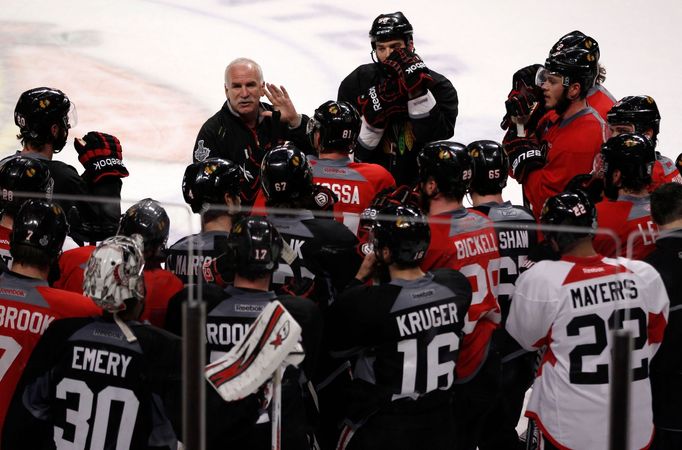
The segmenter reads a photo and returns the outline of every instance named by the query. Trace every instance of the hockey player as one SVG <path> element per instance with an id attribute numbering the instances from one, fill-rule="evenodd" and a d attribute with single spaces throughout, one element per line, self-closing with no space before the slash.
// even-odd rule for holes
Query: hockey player
<path id="1" fill-rule="evenodd" d="M 347 422 L 337 449 L 371 449 L 380 448 L 403 449 L 427 448 L 432 449 L 452 449 L 455 445 L 450 389 L 457 380 L 472 375 L 458 365 L 466 351 L 467 315 L 472 295 L 471 286 L 462 274 L 450 269 L 440 269 L 425 273 L 419 268 L 429 244 L 429 226 L 419 210 L 408 206 L 391 205 L 380 211 L 373 229 L 373 252 L 366 257 L 353 283 L 331 307 L 328 324 L 331 349 L 337 357 L 356 357 L 353 371 L 354 379 L 344 398 L 343 408 Z M 390 273 L 390 282 L 370 287 L 362 285 L 382 265 Z"/>
<path id="2" fill-rule="evenodd" d="M 395 186 L 395 178 L 384 168 L 377 164 L 354 162 L 350 159 L 350 155 L 355 149 L 361 125 L 361 120 L 356 108 L 347 102 L 327 101 L 317 108 L 313 117 L 308 121 L 308 135 L 319 156 L 309 156 L 308 160 L 313 170 L 313 181 L 330 189 L 339 198 L 334 207 L 334 212 L 351 231 L 357 235 L 360 215 L 365 208 L 369 207 L 376 194 L 386 188 Z"/>
<path id="3" fill-rule="evenodd" d="M 155 200 L 148 198 L 140 201 L 131 206 L 122 216 L 117 234 L 131 237 L 134 233 L 142 236 L 144 243 L 144 254 L 145 262 L 143 276 L 145 287 L 144 309 L 140 317 L 140 321 L 147 321 L 159 327 L 163 327 L 165 319 L 167 305 L 170 298 L 182 289 L 183 285 L 182 281 L 170 271 L 164 269 L 160 266 L 165 257 L 165 250 L 170 228 L 170 220 L 164 208 Z M 96 246 L 83 246 L 63 253 L 59 259 L 60 273 L 60 279 L 54 283 L 54 287 L 81 293 L 83 288 L 84 269 L 88 259 L 94 250 Z"/>
<path id="4" fill-rule="evenodd" d="M 182 387 L 181 342 L 179 338 L 153 326 L 140 324 L 137 320 L 144 306 L 144 297 L 142 241 L 140 237 L 114 236 L 102 242 L 91 255 L 86 269 L 84 292 L 106 311 L 103 317 L 58 320 L 51 324 L 31 358 L 13 400 L 5 431 L 2 449 L 55 448 L 175 449 L 182 437 L 181 397 Z M 213 389 L 206 387 L 207 416 L 207 448 L 220 448 L 216 442 L 237 436 L 257 419 L 257 399 L 253 395 L 238 403 L 229 404 L 221 400 Z"/>
<path id="5" fill-rule="evenodd" d="M 527 407 L 526 415 L 535 421 L 544 439 L 544 448 L 604 449 L 608 447 L 608 428 L 603 424 L 609 413 L 609 384 L 611 377 L 612 330 L 633 329 L 632 372 L 629 414 L 629 448 L 648 448 L 653 432 L 649 378 L 649 364 L 662 339 L 668 313 L 668 299 L 660 276 L 649 264 L 624 258 L 609 258 L 598 255 L 592 245 L 592 235 L 596 227 L 595 209 L 586 197 L 578 193 L 563 193 L 548 199 L 540 218 L 543 224 L 584 227 L 585 232 L 570 232 L 554 229 L 546 230 L 545 236 L 562 255 L 559 261 L 541 261 L 519 276 L 514 293 L 507 325 L 508 332 L 528 351 L 546 347 Z"/>
<path id="6" fill-rule="evenodd" d="M 655 151 L 651 140 L 641 135 L 626 133 L 612 138 L 602 146 L 601 154 L 606 200 L 596 205 L 599 228 L 612 230 L 619 238 L 617 243 L 610 234 L 597 234 L 594 239 L 594 247 L 598 253 L 608 257 L 625 256 L 636 259 L 642 259 L 654 249 L 658 230 L 650 215 L 650 200 L 647 188 L 651 181 L 651 172 L 655 157 Z"/>
<path id="7" fill-rule="evenodd" d="M 98 315 L 102 312 L 87 298 L 81 295 L 49 287 L 47 281 L 50 268 L 60 253 L 68 228 L 64 212 L 59 205 L 43 199 L 30 199 L 25 202 L 16 214 L 10 237 L 11 269 L 0 274 L 0 430 L 5 421 L 6 413 L 16 386 L 31 354 L 39 339 L 55 319 L 66 317 Z M 7 432 L 13 432 L 12 427 L 6 427 Z M 22 448 L 32 448 L 27 444 Z"/>
<path id="8" fill-rule="evenodd" d="M 510 159 L 511 175 L 524 187 L 524 195 L 534 214 L 538 218 L 545 199 L 562 191 L 574 175 L 590 172 L 594 159 L 606 137 L 605 123 L 599 114 L 588 104 L 586 97 L 599 73 L 598 59 L 590 39 L 585 39 L 582 45 L 573 47 L 558 46 L 546 60 L 544 69 L 538 72 L 538 81 L 541 85 L 544 99 L 544 106 L 548 112 L 540 119 L 536 131 L 510 127 L 503 142 Z"/>
<path id="9" fill-rule="evenodd" d="M 493 331 L 499 326 L 501 318 L 499 305 L 497 301 L 500 266 L 500 257 L 497 236 L 491 220 L 483 213 L 465 208 L 462 203 L 473 177 L 473 160 L 463 144 L 446 141 L 438 141 L 427 144 L 418 156 L 420 186 L 431 229 L 431 242 L 420 268 L 425 271 L 444 267 L 458 270 L 469 279 L 473 290 L 473 299 L 465 320 L 466 335 L 462 344 L 468 351 L 460 353 L 458 362 L 459 370 L 478 375 L 458 392 L 458 448 L 473 448 L 482 424 L 481 419 L 490 406 L 496 394 L 499 372 L 499 355 L 488 351 Z"/>
<path id="10" fill-rule="evenodd" d="M 279 296 L 269 289 L 272 274 L 277 268 L 283 245 L 280 234 L 264 217 L 253 216 L 240 220 L 233 228 L 228 241 L 228 254 L 222 256 L 231 260 L 234 272 L 234 283 L 223 291 L 220 296 L 203 296 L 207 301 L 206 336 L 207 361 L 214 362 L 244 338 L 251 324 L 267 304 L 277 298 L 302 328 L 302 340 L 305 356 L 300 370 L 290 367 L 285 371 L 283 383 L 283 424 L 282 449 L 298 449 L 311 448 L 313 433 L 313 422 L 303 403 L 310 400 L 312 385 L 308 382 L 314 375 L 322 333 L 322 318 L 319 310 L 311 300 L 288 296 Z M 271 412 L 263 407 L 261 420 L 246 433 L 244 439 L 230 443 L 229 448 L 269 449 Z"/>
<path id="11" fill-rule="evenodd" d="M 439 73 L 429 69 L 415 51 L 412 26 L 402 12 L 397 12 L 378 15 L 373 22 L 369 34 L 374 62 L 359 66 L 342 81 L 338 91 L 338 100 L 356 105 L 363 118 L 355 156 L 358 161 L 379 163 L 389 170 L 398 184 L 413 184 L 417 177 L 415 161 L 416 155 L 424 144 L 433 140 L 450 138 L 453 134 L 458 111 L 458 100 L 457 93 L 451 82 Z"/>
<path id="12" fill-rule="evenodd" d="M 473 176 L 469 190 L 473 209 L 487 215 L 495 224 L 501 261 L 500 265 L 498 295 L 497 299 L 500 306 L 503 327 L 508 316 L 511 296 L 518 276 L 524 269 L 524 265 L 531 249 L 535 247 L 538 241 L 535 220 L 531 212 L 522 206 L 517 206 L 503 200 L 502 191 L 507 184 L 508 170 L 508 158 L 502 146 L 495 141 L 483 140 L 470 143 L 466 148 L 473 160 Z M 496 406 L 487 420 L 488 426 L 498 427 L 494 433 L 489 429 L 479 436 L 478 447 L 482 450 L 493 448 L 515 449 L 518 445 L 518 436 L 515 429 L 522 411 L 525 393 L 532 383 L 535 354 L 523 351 L 502 326 L 493 333 L 493 349 L 500 354 L 502 365 L 501 384 Z M 511 225 L 505 229 L 505 224 Z"/>
<path id="13" fill-rule="evenodd" d="M 682 266 L 682 185 L 675 183 L 660 185 L 651 195 L 651 214 L 661 232 L 656 241 L 656 249 L 644 260 L 657 269 L 663 280 L 670 300 L 670 315 L 661 346 L 658 352 L 651 362 L 650 372 L 654 420 L 656 430 L 652 446 L 652 450 L 670 450 L 682 448 L 682 419 L 679 414 L 679 406 L 682 401 L 682 359 L 679 355 L 679 349 L 682 344 L 682 280 L 680 276 Z"/>
<path id="14" fill-rule="evenodd" d="M 228 160 L 239 166 L 244 175 L 241 184 L 240 194 L 242 203 L 247 206 L 252 205 L 259 188 L 259 168 L 263 157 L 268 150 L 288 140 L 292 141 L 300 148 L 308 153 L 313 151 L 306 137 L 306 129 L 308 117 L 297 113 L 285 87 L 264 82 L 262 70 L 259 64 L 247 58 L 238 58 L 229 63 L 225 70 L 225 92 L 227 100 L 219 111 L 205 122 L 197 135 L 193 157 L 194 162 L 202 161 L 210 157 L 217 157 Z M 264 103 L 259 100 L 263 95 L 267 97 L 271 104 Z"/>
<path id="15" fill-rule="evenodd" d="M 128 176 L 128 171 L 122 161 L 122 149 L 119 141 L 116 137 L 98 132 L 90 132 L 81 139 L 74 139 L 74 146 L 85 171 L 80 176 L 75 168 L 60 161 L 53 160 L 53 155 L 61 151 L 67 142 L 68 129 L 76 125 L 76 116 L 75 107 L 64 93 L 56 89 L 41 87 L 28 90 L 20 96 L 14 111 L 15 124 L 20 128 L 20 138 L 23 148 L 19 153 L 24 156 L 40 159 L 47 164 L 54 182 L 54 195 L 96 196 L 109 198 L 112 202 L 102 203 L 66 200 L 59 200 L 70 221 L 70 234 L 77 242 L 94 241 L 100 240 L 115 233 L 120 215 L 120 192 L 122 184 L 121 179 Z"/>
<path id="16" fill-rule="evenodd" d="M 321 308 L 325 308 L 333 302 L 335 293 L 344 288 L 353 277 L 360 264 L 360 257 L 356 251 L 357 239 L 349 229 L 338 222 L 315 218 L 310 210 L 301 208 L 308 204 L 313 192 L 312 170 L 304 154 L 292 144 L 285 144 L 270 151 L 263 159 L 261 175 L 262 188 L 266 199 L 266 207 L 273 208 L 268 218 L 280 233 L 289 248 L 283 256 L 284 260 L 273 276 L 273 284 L 278 292 L 287 293 L 313 298 Z M 286 211 L 277 211 L 278 208 Z"/>
<path id="17" fill-rule="evenodd" d="M 655 101 L 651 96 L 638 95 L 640 96 L 627 96 L 620 100 L 612 107 L 607 116 L 611 137 L 624 133 L 637 133 L 645 136 L 652 140 L 654 147 L 656 147 L 661 117 Z M 675 164 L 671 159 L 664 156 L 656 150 L 656 160 L 653 167 L 652 176 L 652 182 L 648 188 L 648 192 L 652 192 L 660 185 L 669 182 L 682 183 L 682 177 Z"/>
<path id="18" fill-rule="evenodd" d="M 0 256 L 4 267 L 10 267 L 12 258 L 10 252 L 9 241 L 15 215 L 22 204 L 29 198 L 28 193 L 41 193 L 45 196 L 51 196 L 54 184 L 47 165 L 38 159 L 19 156 L 13 156 L 4 160 L 0 166 L 0 210 L 2 215 L 0 219 Z"/>
<path id="19" fill-rule="evenodd" d="M 200 233 L 181 238 L 167 250 L 166 267 L 186 284 L 190 281 L 190 273 L 196 282 L 225 283 L 231 280 L 221 280 L 218 274 L 212 269 L 214 258 L 221 253 L 220 242 L 226 240 L 233 225 L 234 216 L 240 212 L 241 201 L 240 196 L 242 173 L 239 167 L 234 162 L 218 158 L 211 158 L 188 165 L 183 176 L 182 188 L 184 199 L 194 213 L 201 214 L 202 229 Z"/>

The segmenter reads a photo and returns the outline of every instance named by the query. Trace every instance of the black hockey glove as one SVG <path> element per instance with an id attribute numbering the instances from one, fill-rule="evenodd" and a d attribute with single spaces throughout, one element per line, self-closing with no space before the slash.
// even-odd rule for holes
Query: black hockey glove
<path id="1" fill-rule="evenodd" d="M 383 63 L 386 71 L 390 77 L 398 80 L 402 89 L 412 97 L 420 95 L 425 92 L 429 84 L 433 82 L 429 69 L 418 55 L 405 48 L 401 48 L 393 51 Z"/>
<path id="2" fill-rule="evenodd" d="M 333 212 L 334 206 L 339 200 L 335 193 L 329 188 L 320 184 L 315 184 L 313 187 L 313 193 L 310 204 L 307 208 L 316 211 Z"/>
<path id="3" fill-rule="evenodd" d="M 367 124 L 374 128 L 383 129 L 391 117 L 398 114 L 403 114 L 407 112 L 407 97 L 401 90 L 399 85 L 396 80 L 387 79 L 380 83 L 369 88 L 367 93 L 361 95 L 358 99 L 359 109 Z"/>
<path id="4" fill-rule="evenodd" d="M 518 70 L 513 76 L 512 88 L 505 103 L 506 113 L 500 125 L 502 129 L 506 130 L 514 123 L 512 117 L 524 124 L 525 128 L 531 131 L 534 131 L 539 120 L 545 113 L 543 93 L 541 88 L 535 84 L 535 76 L 541 65 L 535 64 Z"/>
<path id="5" fill-rule="evenodd" d="M 84 177 L 94 183 L 105 177 L 112 176 L 120 178 L 128 177 L 129 173 L 122 160 L 122 149 L 119 140 L 114 136 L 108 134 L 97 132 L 89 132 L 82 139 L 74 138 L 74 146 L 77 151 L 79 156 L 79 160 L 85 169 Z"/>
<path id="6" fill-rule="evenodd" d="M 546 162 L 546 156 L 544 146 L 541 146 L 533 139 L 518 137 L 504 141 L 504 149 L 509 158 L 512 175 L 519 183 L 523 184 L 526 180 L 529 173 L 543 167 Z"/>
<path id="7" fill-rule="evenodd" d="M 564 190 L 574 192 L 579 189 L 586 194 L 590 201 L 594 204 L 598 203 L 603 199 L 604 183 L 604 178 L 596 177 L 591 174 L 578 174 L 573 177 L 566 186 Z"/>

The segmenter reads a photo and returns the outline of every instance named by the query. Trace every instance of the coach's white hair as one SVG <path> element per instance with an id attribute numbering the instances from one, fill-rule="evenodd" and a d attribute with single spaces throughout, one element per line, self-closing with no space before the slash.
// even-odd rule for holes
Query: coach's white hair
<path id="1" fill-rule="evenodd" d="M 232 67 L 239 65 L 246 65 L 253 66 L 256 70 L 258 74 L 259 83 L 263 83 L 263 74 L 261 66 L 256 62 L 248 58 L 242 57 L 235 59 L 228 64 L 225 70 L 224 77 L 225 86 L 229 88 L 229 72 Z"/>

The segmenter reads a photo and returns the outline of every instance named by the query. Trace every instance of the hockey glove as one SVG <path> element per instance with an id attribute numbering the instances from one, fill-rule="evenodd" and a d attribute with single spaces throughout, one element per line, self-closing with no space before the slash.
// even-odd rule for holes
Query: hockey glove
<path id="1" fill-rule="evenodd" d="M 315 184 L 313 187 L 313 193 L 309 207 L 312 211 L 322 211 L 329 212 L 333 211 L 335 205 L 339 200 L 335 193 L 329 187 L 319 184 Z"/>
<path id="2" fill-rule="evenodd" d="M 535 140 L 531 139 L 518 137 L 504 142 L 504 148 L 509 158 L 513 177 L 521 184 L 525 182 L 529 173 L 543 167 L 546 162 L 546 155 L 543 146 L 539 146 Z"/>
<path id="3" fill-rule="evenodd" d="M 603 199 L 604 185 L 604 179 L 590 174 L 578 174 L 573 177 L 566 186 L 564 190 L 575 192 L 576 190 L 580 190 L 586 194 L 590 201 L 594 204 L 598 203 Z"/>
<path id="4" fill-rule="evenodd" d="M 121 178 L 127 177 L 129 173 L 122 160 L 122 149 L 119 140 L 114 136 L 108 134 L 97 132 L 89 132 L 81 139 L 74 139 L 74 146 L 77 151 L 79 156 L 79 160 L 85 169 L 85 177 L 93 183 L 97 183 L 100 179 L 110 176 Z"/>
<path id="5" fill-rule="evenodd" d="M 412 97 L 422 94 L 433 80 L 428 69 L 425 64 L 419 56 L 407 49 L 401 48 L 393 51 L 383 63 L 386 70 L 390 77 L 399 81 L 402 89 Z"/>
<path id="6" fill-rule="evenodd" d="M 401 90 L 397 81 L 388 79 L 380 83 L 369 88 L 367 93 L 362 95 L 358 99 L 359 109 L 367 124 L 376 129 L 384 129 L 389 119 L 393 116 L 399 114 L 405 114 L 407 111 L 407 97 Z"/>
<path id="7" fill-rule="evenodd" d="M 534 131 L 539 120 L 545 112 L 543 94 L 541 88 L 535 84 L 535 75 L 541 66 L 537 64 L 525 67 L 519 70 L 513 75 L 512 88 L 505 103 L 506 113 L 500 126 L 505 130 L 510 127 L 512 123 L 523 123 L 528 130 Z"/>

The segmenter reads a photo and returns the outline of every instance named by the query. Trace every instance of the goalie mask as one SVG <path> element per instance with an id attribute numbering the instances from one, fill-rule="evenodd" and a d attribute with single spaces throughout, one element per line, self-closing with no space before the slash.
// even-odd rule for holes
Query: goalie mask
<path id="1" fill-rule="evenodd" d="M 92 298 L 95 303 L 104 310 L 113 313 L 127 309 L 126 301 L 133 299 L 139 302 L 144 300 L 145 293 L 143 273 L 144 261 L 142 252 L 143 238 L 136 234 L 131 237 L 118 235 L 109 238 L 100 243 L 89 258 L 84 275 L 83 290 L 84 295 Z"/>

